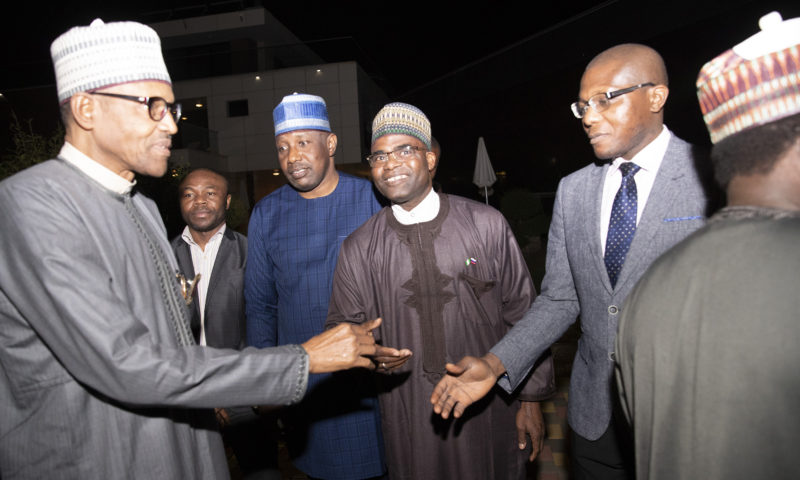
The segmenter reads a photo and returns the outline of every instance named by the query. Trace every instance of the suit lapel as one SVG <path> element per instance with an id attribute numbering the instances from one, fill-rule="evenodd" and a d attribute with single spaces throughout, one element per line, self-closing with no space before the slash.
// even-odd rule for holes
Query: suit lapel
<path id="1" fill-rule="evenodd" d="M 681 192 L 680 179 L 686 175 L 686 159 L 679 154 L 675 144 L 676 140 L 673 136 L 657 173 L 653 187 L 648 198 L 624 265 L 617 283 L 618 287 L 623 285 L 627 279 L 635 272 L 639 272 L 643 267 L 641 263 L 647 261 L 645 253 L 649 250 L 655 236 L 658 232 L 669 211 L 670 206 L 677 200 Z"/>
<path id="2" fill-rule="evenodd" d="M 589 215 L 584 224 L 589 247 L 592 254 L 589 256 L 594 259 L 593 263 L 598 275 L 607 291 L 611 293 L 612 289 L 604 261 L 603 254 L 603 247 L 600 236 L 601 226 L 601 209 L 605 179 L 609 166 L 608 162 L 601 167 L 592 169 L 586 190 L 593 200 L 588 210 Z M 577 201 L 584 202 L 587 200 L 582 198 Z"/>
<path id="3" fill-rule="evenodd" d="M 182 238 L 179 242 L 178 248 L 176 248 L 176 255 L 179 267 L 181 271 L 188 280 L 194 277 L 194 270 L 191 255 L 190 247 Z"/>
<path id="4" fill-rule="evenodd" d="M 191 247 L 181 238 L 175 251 L 178 264 L 180 270 L 184 275 L 187 280 L 192 280 L 195 275 L 191 253 Z M 191 328 L 197 342 L 199 340 L 198 332 L 200 327 L 199 312 L 197 303 L 199 298 L 196 287 L 193 293 L 194 300 L 189 307 L 191 315 L 190 319 Z"/>
<path id="5" fill-rule="evenodd" d="M 227 271 L 227 263 L 230 259 L 233 251 L 232 245 L 228 243 L 235 241 L 234 237 L 227 227 L 221 240 L 213 266 L 206 296 L 206 305 L 208 305 L 208 300 L 220 280 L 220 272 Z"/>

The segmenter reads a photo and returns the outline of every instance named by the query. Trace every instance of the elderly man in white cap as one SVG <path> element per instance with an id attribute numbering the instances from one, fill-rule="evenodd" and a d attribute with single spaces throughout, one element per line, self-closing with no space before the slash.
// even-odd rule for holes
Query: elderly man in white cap
<path id="1" fill-rule="evenodd" d="M 259 201 L 253 211 L 248 230 L 248 256 L 245 277 L 245 290 L 248 344 L 260 348 L 303 342 L 324 330 L 333 274 L 342 240 L 380 209 L 370 182 L 336 171 L 334 161 L 338 140 L 331 128 L 324 99 L 315 95 L 295 93 L 284 97 L 274 110 L 275 140 L 280 168 L 289 183 Z M 338 479 L 362 479 L 380 476 L 385 471 L 378 405 L 368 372 L 353 371 L 334 375 L 314 375 L 309 378 L 308 393 L 301 403 L 279 412 L 286 427 L 288 449 L 294 465 L 313 478 Z"/>
<path id="2" fill-rule="evenodd" d="M 800 479 L 800 457 L 796 452 L 800 439 L 800 348 L 800 297 L 797 283 L 800 276 L 800 18 L 784 21 L 775 13 L 761 19 L 762 31 L 715 58 L 702 68 L 697 83 L 699 101 L 713 142 L 712 159 L 717 180 L 727 190 L 727 206 L 710 218 L 708 224 L 657 260 L 629 296 L 620 321 L 616 347 L 618 363 L 617 377 L 624 409 L 634 429 L 637 479 Z"/>
<path id="3" fill-rule="evenodd" d="M 67 139 L 57 159 L 46 161 L 0 183 L 0 332 L 0 476 L 5 480 L 20 478 L 65 478 L 98 479 L 124 478 L 217 479 L 229 477 L 226 459 L 211 407 L 295 403 L 305 394 L 309 374 L 374 364 L 362 355 L 376 353 L 369 329 L 380 322 L 328 332 L 303 343 L 265 350 L 221 350 L 194 345 L 186 314 L 190 285 L 180 276 L 155 204 L 134 189 L 134 175 L 163 176 L 180 112 L 161 53 L 159 38 L 151 28 L 133 22 L 104 23 L 98 19 L 89 26 L 73 28 L 55 40 L 51 48 Z"/>

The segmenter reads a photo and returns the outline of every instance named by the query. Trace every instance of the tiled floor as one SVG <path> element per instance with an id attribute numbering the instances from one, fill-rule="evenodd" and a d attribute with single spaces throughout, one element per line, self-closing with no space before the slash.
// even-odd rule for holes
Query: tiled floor
<path id="1" fill-rule="evenodd" d="M 542 451 L 537 459 L 530 467 L 528 471 L 528 480 L 567 480 L 569 475 L 569 461 L 568 452 L 569 430 L 567 423 L 567 407 L 569 375 L 575 352 L 576 343 L 570 330 L 561 341 L 553 345 L 552 349 L 556 374 L 557 392 L 554 398 L 543 403 L 542 408 L 547 430 L 547 434 Z"/>

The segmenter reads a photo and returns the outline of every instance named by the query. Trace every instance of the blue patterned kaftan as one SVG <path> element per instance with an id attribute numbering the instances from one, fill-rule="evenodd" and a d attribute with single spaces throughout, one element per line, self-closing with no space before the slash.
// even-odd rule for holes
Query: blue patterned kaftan
<path id="1" fill-rule="evenodd" d="M 248 232 L 248 257 L 245 278 L 245 288 L 248 344 L 260 348 L 286 344 L 299 344 L 323 331 L 332 287 L 332 279 L 340 247 L 345 238 L 381 208 L 376 199 L 370 182 L 339 172 L 339 182 L 334 192 L 322 198 L 304 199 L 289 185 L 283 186 L 257 203 L 251 217 Z M 379 476 L 384 472 L 384 457 L 379 412 L 370 371 L 358 370 L 310 376 L 308 392 L 302 403 L 284 410 L 288 446 L 295 466 L 312 477 L 331 479 L 352 479 Z"/>

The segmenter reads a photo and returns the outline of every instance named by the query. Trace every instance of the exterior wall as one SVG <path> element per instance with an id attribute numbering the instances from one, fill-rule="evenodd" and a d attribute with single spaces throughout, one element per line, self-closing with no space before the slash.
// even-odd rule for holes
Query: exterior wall
<path id="1" fill-rule="evenodd" d="M 218 152 L 221 156 L 217 169 L 228 172 L 238 172 L 277 169 L 278 165 L 274 144 L 274 127 L 271 112 L 284 96 L 296 92 L 319 95 L 325 99 L 333 132 L 337 134 L 339 141 L 336 163 L 361 163 L 365 141 L 362 137 L 363 129 L 359 104 L 359 68 L 355 62 L 337 63 L 182 81 L 176 82 L 173 87 L 177 99 L 205 97 L 209 130 L 216 132 Z M 228 117 L 228 101 L 248 100 L 248 116 Z"/>

